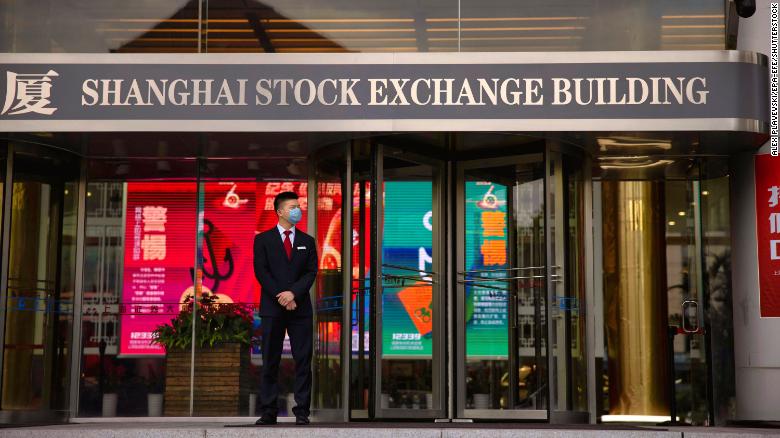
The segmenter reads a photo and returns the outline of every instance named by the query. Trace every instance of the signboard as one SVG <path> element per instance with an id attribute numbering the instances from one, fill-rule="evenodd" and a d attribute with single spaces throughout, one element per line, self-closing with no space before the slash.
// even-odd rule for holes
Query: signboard
<path id="1" fill-rule="evenodd" d="M 739 51 L 681 52 L 647 52 L 348 54 L 177 54 L 88 55 L 8 54 L 0 55 L 0 131 L 83 131 L 108 130 L 171 131 L 299 131 L 304 124 L 307 131 L 410 131 L 429 130 L 480 131 L 502 129 L 521 130 L 596 131 L 622 129 L 661 130 L 744 130 L 763 133 L 768 118 L 768 93 L 766 57 Z"/>
<path id="2" fill-rule="evenodd" d="M 780 159 L 767 154 L 755 155 L 755 176 L 757 233 L 760 300 L 760 317 L 780 317 Z"/>

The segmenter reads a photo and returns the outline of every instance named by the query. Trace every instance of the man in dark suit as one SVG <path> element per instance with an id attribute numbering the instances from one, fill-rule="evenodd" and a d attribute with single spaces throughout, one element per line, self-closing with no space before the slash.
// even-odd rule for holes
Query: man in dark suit
<path id="1" fill-rule="evenodd" d="M 260 397 L 262 413 L 256 424 L 277 424 L 278 372 L 285 332 L 289 335 L 296 370 L 294 389 L 296 406 L 292 409 L 298 425 L 309 424 L 312 380 L 311 364 L 313 339 L 313 314 L 309 291 L 315 279 L 318 265 L 315 241 L 311 236 L 295 228 L 302 216 L 297 194 L 283 191 L 274 198 L 274 207 L 279 221 L 274 228 L 256 235 L 254 242 L 254 273 L 261 286 L 260 317 L 261 315 L 263 364 Z"/>

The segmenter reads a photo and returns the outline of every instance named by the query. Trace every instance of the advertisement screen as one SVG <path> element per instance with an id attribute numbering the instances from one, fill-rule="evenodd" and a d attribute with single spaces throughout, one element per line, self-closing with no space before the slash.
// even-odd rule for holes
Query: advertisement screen
<path id="1" fill-rule="evenodd" d="M 178 304 L 193 293 L 192 268 L 195 264 L 197 188 L 195 182 L 127 182 L 126 189 L 122 305 L 120 323 L 120 355 L 164 355 L 162 346 L 150 344 L 152 332 L 157 325 L 166 323 L 178 313 Z M 300 196 L 299 201 L 304 212 L 303 219 L 296 227 L 306 232 L 307 182 L 234 182 L 216 181 L 204 183 L 204 207 L 201 266 L 203 291 L 217 296 L 220 303 L 258 303 L 261 291 L 253 272 L 253 242 L 255 234 L 276 226 L 277 218 L 273 208 L 273 199 L 281 191 L 293 191 Z"/>
<path id="2" fill-rule="evenodd" d="M 508 303 L 507 282 L 489 279 L 507 276 L 505 269 L 509 268 L 507 241 L 507 186 L 485 181 L 466 181 L 465 186 L 465 271 L 481 271 L 469 277 L 476 280 L 465 284 L 465 310 L 466 353 L 469 358 L 487 358 L 498 359 L 508 357 Z"/>
<path id="3" fill-rule="evenodd" d="M 384 230 L 382 244 L 382 273 L 387 276 L 383 281 L 382 350 L 383 357 L 411 357 L 430 358 L 432 349 L 432 289 L 429 276 L 420 271 L 432 271 L 432 253 L 432 183 L 412 181 L 385 182 L 384 213 Z"/>
<path id="4" fill-rule="evenodd" d="M 192 268 L 195 264 L 197 188 L 195 182 L 127 182 L 126 189 L 122 307 L 120 323 L 120 355 L 164 355 L 162 347 L 150 344 L 152 331 L 157 325 L 166 323 L 178 313 L 178 304 L 193 293 Z M 384 357 L 407 357 L 430 358 L 432 349 L 432 290 L 427 272 L 432 270 L 432 182 L 394 181 L 386 183 L 384 197 L 383 274 L 390 275 L 383 280 L 382 353 Z M 237 182 L 216 181 L 204 183 L 204 206 L 201 271 L 204 292 L 216 295 L 219 302 L 259 303 L 261 289 L 254 277 L 252 247 L 255 234 L 274 227 L 277 221 L 272 199 L 281 191 L 293 191 L 299 194 L 304 215 L 297 227 L 306 232 L 307 186 L 305 182 Z M 466 182 L 466 270 L 507 268 L 506 187 L 488 182 Z M 489 280 L 466 286 L 466 318 L 467 352 L 469 356 L 503 357 L 507 355 L 507 296 L 502 282 Z M 337 182 L 319 185 L 317 245 L 321 273 L 340 269 L 341 249 L 341 187 Z M 335 301 L 314 304 L 319 309 L 331 308 Z M 357 352 L 357 335 L 354 331 L 352 347 Z M 338 323 L 334 323 L 331 333 L 339 333 Z M 357 269 L 358 257 L 353 257 L 353 271 Z"/>
<path id="5" fill-rule="evenodd" d="M 126 185 L 122 304 L 120 322 L 120 354 L 145 355 L 165 354 L 161 346 L 150 344 L 154 327 L 169 321 L 178 310 L 177 304 L 184 293 L 192 293 L 192 279 L 191 268 L 195 262 L 196 208 L 196 184 L 192 182 L 133 182 Z"/>
<path id="6" fill-rule="evenodd" d="M 394 181 L 385 183 L 384 209 L 384 229 L 382 245 L 383 266 L 382 351 L 383 357 L 430 358 L 432 343 L 432 291 L 426 271 L 432 271 L 432 186 L 431 182 Z M 504 277 L 509 266 L 507 240 L 507 186 L 485 181 L 466 181 L 465 253 L 466 271 L 486 271 L 477 274 L 487 279 L 466 284 L 466 352 L 469 357 L 508 358 L 508 295 L 505 281 L 489 279 Z"/>

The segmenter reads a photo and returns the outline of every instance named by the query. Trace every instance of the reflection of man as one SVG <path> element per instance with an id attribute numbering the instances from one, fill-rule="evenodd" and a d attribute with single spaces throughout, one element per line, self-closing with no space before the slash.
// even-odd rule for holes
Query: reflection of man
<path id="1" fill-rule="evenodd" d="M 314 239 L 294 226 L 303 218 L 297 195 L 292 192 L 281 192 L 274 200 L 274 207 L 279 221 L 275 227 L 256 236 L 254 242 L 254 273 L 262 288 L 261 295 L 260 315 L 262 319 L 262 344 L 263 364 L 260 397 L 262 414 L 255 424 L 276 424 L 278 392 L 278 370 L 286 331 L 289 336 L 296 371 L 294 388 L 296 405 L 292 410 L 296 417 L 296 424 L 309 424 L 309 419 L 312 380 L 311 369 L 313 321 L 309 290 L 313 283 L 317 272 L 317 257 Z"/>

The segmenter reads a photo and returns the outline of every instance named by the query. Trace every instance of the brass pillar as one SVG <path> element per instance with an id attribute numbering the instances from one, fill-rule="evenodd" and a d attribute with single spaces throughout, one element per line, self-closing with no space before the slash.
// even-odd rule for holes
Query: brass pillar
<path id="1" fill-rule="evenodd" d="M 41 195 L 40 187 L 16 182 L 13 186 L 13 207 L 11 221 L 12 230 L 10 250 L 8 299 L 5 307 L 6 315 L 5 350 L 2 392 L 2 405 L 4 409 L 33 409 L 34 395 L 32 390 L 34 362 L 36 350 L 33 346 L 40 343 L 38 325 L 39 315 L 34 310 L 38 301 L 18 301 L 27 299 L 36 300 L 40 265 L 38 255 L 41 238 L 40 227 L 42 219 L 40 215 Z M 16 308 L 29 305 L 30 310 L 26 311 Z"/>
<path id="2" fill-rule="evenodd" d="M 666 286 L 664 182 L 638 181 L 606 181 L 602 184 L 604 279 L 604 315 L 607 339 L 609 382 L 609 413 L 613 415 L 669 415 L 666 332 L 668 311 Z"/>
<path id="3" fill-rule="evenodd" d="M 50 300 L 56 299 L 57 246 L 62 244 L 59 234 L 61 207 L 54 199 L 50 184 L 31 181 L 16 181 L 13 186 L 8 282 L 8 297 L 5 307 L 6 316 L 5 347 L 2 375 L 2 408 L 28 410 L 49 408 L 55 366 L 64 366 L 63 362 L 55 362 L 54 355 L 63 353 L 55 351 L 55 338 L 63 336 Z"/>

